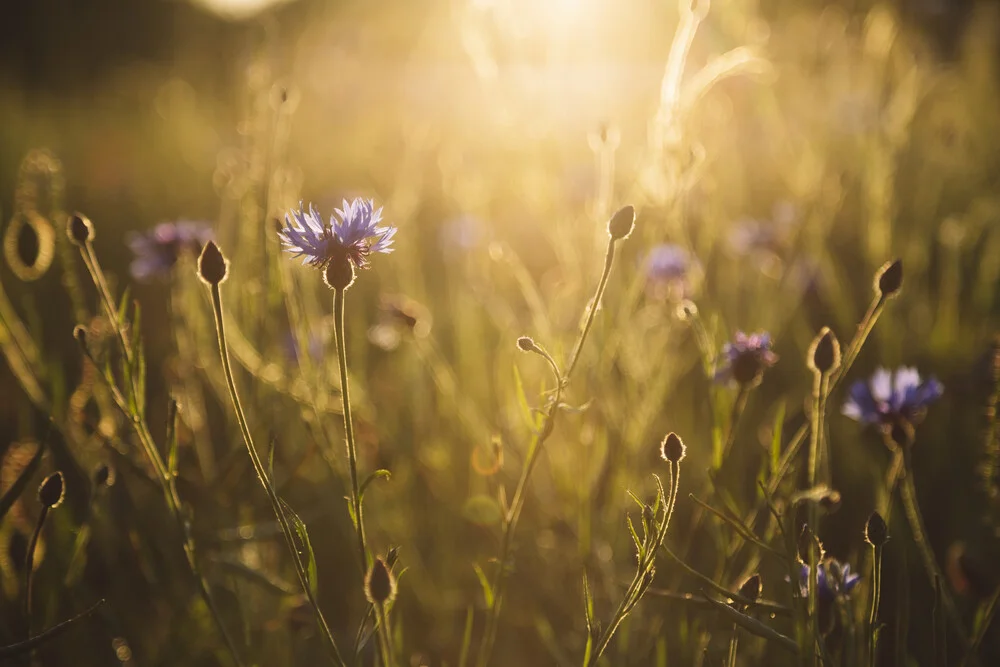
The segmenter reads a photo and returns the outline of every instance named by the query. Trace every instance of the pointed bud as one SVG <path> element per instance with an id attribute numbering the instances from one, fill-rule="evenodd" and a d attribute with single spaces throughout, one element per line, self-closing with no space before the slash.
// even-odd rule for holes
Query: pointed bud
<path id="1" fill-rule="evenodd" d="M 888 540 L 888 535 L 886 523 L 878 512 L 873 512 L 870 516 L 866 524 L 865 531 L 865 538 L 868 543 L 878 548 L 884 545 Z"/>
<path id="2" fill-rule="evenodd" d="M 210 286 L 215 286 L 225 281 L 228 275 L 229 266 L 229 262 L 223 255 L 214 241 L 210 240 L 205 245 L 199 258 L 198 265 L 198 272 L 201 279 Z"/>
<path id="3" fill-rule="evenodd" d="M 661 457 L 672 463 L 679 463 L 684 457 L 686 453 L 686 448 L 679 436 L 671 432 L 661 441 Z"/>
<path id="4" fill-rule="evenodd" d="M 366 597 L 371 604 L 383 605 L 393 600 L 396 593 L 396 584 L 394 576 L 382 558 L 378 557 L 374 561 L 366 576 L 364 589 Z"/>
<path id="5" fill-rule="evenodd" d="M 323 273 L 324 281 L 330 289 L 339 290 L 345 290 L 351 286 L 355 279 L 355 272 L 353 263 L 345 255 L 331 260 L 327 265 Z"/>
<path id="6" fill-rule="evenodd" d="M 744 582 L 739 589 L 738 593 L 741 597 L 746 599 L 753 603 L 757 602 L 760 598 L 762 593 L 762 582 L 759 573 L 755 573 Z"/>
<path id="7" fill-rule="evenodd" d="M 608 232 L 612 240 L 619 240 L 627 238 L 634 228 L 635 220 L 635 211 L 632 205 L 627 205 L 616 212 L 612 217 L 608 224 Z"/>
<path id="8" fill-rule="evenodd" d="M 90 220 L 78 212 L 69 217 L 67 228 L 67 233 L 69 238 L 74 244 L 82 247 L 94 239 L 95 234 L 93 226 Z"/>
<path id="9" fill-rule="evenodd" d="M 63 474 L 57 471 L 44 479 L 39 488 L 38 495 L 39 501 L 45 506 L 50 509 L 57 507 L 62 501 L 64 496 L 64 481 Z"/>
<path id="10" fill-rule="evenodd" d="M 839 342 L 833 332 L 827 327 L 823 327 L 811 345 L 807 361 L 810 368 L 816 372 L 823 374 L 827 374 L 839 367 L 841 359 L 841 354 Z"/>
<path id="11" fill-rule="evenodd" d="M 522 336 L 517 339 L 517 345 L 520 350 L 527 353 L 530 352 L 537 352 L 539 349 L 537 345 L 533 340 L 533 339 L 527 336 Z"/>
<path id="12" fill-rule="evenodd" d="M 899 259 L 886 263 L 876 272 L 875 281 L 875 288 L 877 293 L 884 298 L 892 297 L 900 290 L 903 280 L 903 268 L 901 259 Z"/>

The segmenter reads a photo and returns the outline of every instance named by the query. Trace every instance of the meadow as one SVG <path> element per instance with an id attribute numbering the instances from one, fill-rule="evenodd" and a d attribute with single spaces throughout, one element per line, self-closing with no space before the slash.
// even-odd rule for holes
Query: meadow
<path id="1" fill-rule="evenodd" d="M 54 19 L 43 44 L 0 70 L 0 663 L 31 665 L 372 665 L 395 667 L 766 665 L 770 666 L 1000 665 L 1000 428 L 1000 9 L 972 2 L 942 37 L 959 4 L 758 0 L 512 0 L 284 2 L 257 14 L 217 18 L 178 2 L 129 9 L 101 0 L 88 31 Z M 131 27 L 120 43 L 75 55 Z"/>

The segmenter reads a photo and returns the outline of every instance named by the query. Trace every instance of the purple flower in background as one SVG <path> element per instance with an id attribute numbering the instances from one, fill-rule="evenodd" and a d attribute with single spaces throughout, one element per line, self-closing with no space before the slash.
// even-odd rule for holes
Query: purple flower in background
<path id="1" fill-rule="evenodd" d="M 799 217 L 795 205 L 785 200 L 774 205 L 770 219 L 762 220 L 751 218 L 742 218 L 734 223 L 728 238 L 730 249 L 737 255 L 750 257 L 760 264 L 768 261 L 789 245 L 790 238 Z"/>
<path id="2" fill-rule="evenodd" d="M 357 198 L 350 202 L 343 200 L 342 209 L 334 209 L 339 221 L 332 215 L 329 223 L 325 223 L 313 206 L 307 211 L 291 211 L 291 218 L 286 215 L 284 228 L 279 231 L 279 236 L 286 250 L 304 258 L 303 263 L 325 270 L 333 259 L 345 258 L 356 268 L 367 268 L 369 264 L 368 256 L 373 253 L 392 253 L 392 239 L 397 229 L 392 226 L 380 226 L 382 209 L 375 209 L 373 200 Z"/>
<path id="3" fill-rule="evenodd" d="M 655 295 L 666 296 L 670 295 L 684 298 L 690 290 L 692 274 L 698 267 L 698 263 L 687 250 L 677 244 L 661 244 L 652 248 L 644 260 L 647 280 L 647 286 Z"/>
<path id="4" fill-rule="evenodd" d="M 869 381 L 858 381 L 851 386 L 848 399 L 842 409 L 843 414 L 862 423 L 886 425 L 894 423 L 901 418 L 907 422 L 912 423 L 922 415 L 926 407 L 941 396 L 943 392 L 943 385 L 932 377 L 923 382 L 916 368 L 900 367 L 894 373 L 882 368 L 877 369 Z"/>
<path id="5" fill-rule="evenodd" d="M 772 351 L 772 342 L 769 334 L 765 332 L 759 332 L 748 335 L 739 330 L 731 343 L 727 343 L 722 350 L 723 366 L 716 371 L 715 380 L 731 380 L 742 386 L 757 384 L 764 370 L 774 365 L 779 357 Z"/>
<path id="6" fill-rule="evenodd" d="M 131 233 L 126 241 L 135 256 L 130 265 L 130 273 L 137 281 L 146 281 L 155 278 L 168 276 L 180 255 L 186 252 L 197 256 L 206 242 L 213 239 L 214 234 L 211 228 L 205 223 L 189 221 L 159 223 L 148 233 Z"/>
<path id="7" fill-rule="evenodd" d="M 484 226 L 478 218 L 466 214 L 446 220 L 440 228 L 440 241 L 445 250 L 469 251 L 477 247 L 482 241 L 484 237 Z"/>
<path id="8" fill-rule="evenodd" d="M 818 564 L 818 585 L 817 589 L 821 601 L 829 602 L 842 595 L 847 597 L 860 580 L 860 576 L 852 572 L 849 563 L 841 563 L 833 558 L 826 558 Z M 809 565 L 800 562 L 800 588 L 802 597 L 808 597 L 808 584 L 810 569 Z"/>

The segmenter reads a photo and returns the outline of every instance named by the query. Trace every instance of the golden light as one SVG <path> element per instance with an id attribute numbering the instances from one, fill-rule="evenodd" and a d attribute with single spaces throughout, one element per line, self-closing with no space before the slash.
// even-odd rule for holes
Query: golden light
<path id="1" fill-rule="evenodd" d="M 292 1 L 293 0 L 190 0 L 196 5 L 222 18 L 229 20 L 243 20 L 251 18 L 273 7 Z"/>

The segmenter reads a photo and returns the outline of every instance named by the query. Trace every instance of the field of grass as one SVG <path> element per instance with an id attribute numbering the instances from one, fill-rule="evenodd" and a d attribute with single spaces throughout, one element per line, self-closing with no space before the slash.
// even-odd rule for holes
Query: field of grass
<path id="1" fill-rule="evenodd" d="M 914 16 L 945 21 L 949 3 L 904 3 L 737 0 L 456 0 L 322 3 L 299 0 L 240 23 L 222 23 L 185 6 L 145 57 L 122 57 L 87 79 L 70 49 L 25 55 L 22 72 L 64 72 L 34 87 L 0 69 L 0 664 L 38 665 L 382 665 L 389 667 L 768 665 L 1000 665 L 1000 437 L 995 410 L 1000 383 L 1000 10 L 982 2 L 943 46 Z"/>

